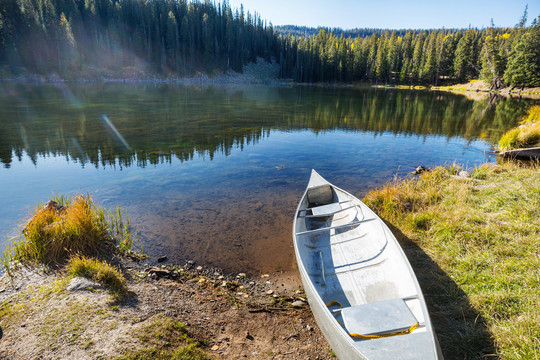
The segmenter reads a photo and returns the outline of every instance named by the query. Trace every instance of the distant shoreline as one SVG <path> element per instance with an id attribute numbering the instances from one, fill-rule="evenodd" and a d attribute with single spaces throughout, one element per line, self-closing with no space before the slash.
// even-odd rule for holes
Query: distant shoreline
<path id="1" fill-rule="evenodd" d="M 152 83 L 211 86 L 246 85 L 291 86 L 304 86 L 327 87 L 392 89 L 405 90 L 439 91 L 462 95 L 472 100 L 482 100 L 492 95 L 515 98 L 540 99 L 540 88 L 526 88 L 522 89 L 508 87 L 497 90 L 490 90 L 488 85 L 481 80 L 472 80 L 468 83 L 445 86 L 405 85 L 374 84 L 367 82 L 339 83 L 303 83 L 295 82 L 291 79 L 284 79 L 279 77 L 279 65 L 259 59 L 256 63 L 246 64 L 242 73 L 235 72 L 231 70 L 214 74 L 199 73 L 187 76 L 157 74 L 134 68 L 127 68 L 120 72 L 109 73 L 105 71 L 88 74 L 78 77 L 72 77 L 64 78 L 56 74 L 52 74 L 48 76 L 36 74 L 29 74 L 11 77 L 0 77 L 0 82 L 15 82 L 40 84 L 45 83 L 67 83 L 71 82 L 84 83 Z"/>

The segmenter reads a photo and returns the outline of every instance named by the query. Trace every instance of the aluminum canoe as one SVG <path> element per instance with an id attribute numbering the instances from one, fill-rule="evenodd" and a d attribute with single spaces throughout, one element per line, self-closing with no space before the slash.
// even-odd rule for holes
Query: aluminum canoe
<path id="1" fill-rule="evenodd" d="M 294 246 L 299 270 L 310 306 L 318 324 L 339 360 L 355 359 L 378 360 L 384 359 L 421 360 L 443 359 L 429 316 L 422 292 L 412 269 L 402 249 L 393 234 L 379 217 L 356 197 L 326 181 L 313 169 L 310 179 L 296 212 L 293 227 Z"/>

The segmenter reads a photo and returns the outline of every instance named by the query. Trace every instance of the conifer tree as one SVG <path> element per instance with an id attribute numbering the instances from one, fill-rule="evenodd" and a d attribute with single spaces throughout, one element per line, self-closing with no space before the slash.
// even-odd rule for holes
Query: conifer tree
<path id="1" fill-rule="evenodd" d="M 509 58 L 507 68 L 504 74 L 504 79 L 510 86 L 517 87 L 536 87 L 540 86 L 540 23 L 535 19 L 528 31 L 521 36 L 517 42 Z"/>
<path id="2" fill-rule="evenodd" d="M 467 81 L 475 77 L 476 73 L 477 73 L 476 68 L 475 47 L 475 34 L 473 29 L 468 29 L 458 42 L 454 58 L 454 75 L 457 81 L 460 82 Z"/>
<path id="3" fill-rule="evenodd" d="M 424 63 L 421 74 L 421 78 L 424 83 L 432 84 L 436 84 L 437 66 L 438 61 L 437 44 L 437 32 L 431 32 L 430 36 L 426 41 L 427 45 L 425 48 Z"/>
<path id="4" fill-rule="evenodd" d="M 416 83 L 420 80 L 423 61 L 424 36 L 424 32 L 420 32 L 417 36 L 414 43 L 414 49 L 412 61 L 411 66 L 411 80 Z"/>
<path id="5" fill-rule="evenodd" d="M 503 87 L 502 76 L 504 72 L 504 62 L 500 54 L 500 45 L 501 39 L 500 35 L 496 33 L 494 24 L 492 18 L 491 22 L 491 26 L 488 28 L 481 54 L 481 62 L 482 64 L 481 77 L 490 84 L 490 89 L 494 89 L 496 90 Z"/>

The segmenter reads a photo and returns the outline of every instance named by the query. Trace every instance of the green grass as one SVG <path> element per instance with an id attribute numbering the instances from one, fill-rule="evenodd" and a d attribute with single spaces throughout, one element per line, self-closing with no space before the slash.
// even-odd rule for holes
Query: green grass
<path id="1" fill-rule="evenodd" d="M 71 258 L 67 266 L 67 270 L 70 277 L 85 277 L 93 280 L 101 284 L 111 292 L 116 301 L 121 301 L 126 296 L 128 291 L 125 279 L 121 273 L 105 261 L 100 261 L 96 259 L 76 256 Z"/>
<path id="2" fill-rule="evenodd" d="M 126 350 L 126 355 L 118 358 L 124 360 L 143 360 L 147 359 L 164 360 L 203 360 L 212 359 L 204 351 L 199 343 L 191 338 L 183 324 L 166 317 L 157 315 L 155 321 L 141 329 L 137 330 L 135 336 L 143 344 L 143 348 L 134 350 L 132 349 Z"/>
<path id="3" fill-rule="evenodd" d="M 509 130 L 500 139 L 498 144 L 499 150 L 503 151 L 522 148 L 540 146 L 540 105 L 535 105 L 530 108 L 526 117 L 521 121 L 520 126 Z"/>
<path id="4" fill-rule="evenodd" d="M 129 217 L 119 210 L 113 211 L 108 211 L 92 201 L 88 193 L 85 197 L 81 195 L 67 198 L 60 194 L 52 199 L 58 205 L 49 207 L 38 204 L 31 218 L 24 228 L 21 235 L 6 252 L 2 261 L 6 270 L 10 271 L 10 265 L 12 261 L 37 265 L 56 266 L 65 264 L 71 256 L 77 255 L 98 257 L 109 255 L 116 252 L 131 253 L 133 246 L 133 236 L 129 222 Z"/>
<path id="5" fill-rule="evenodd" d="M 500 165 L 483 165 L 473 170 L 470 179 L 454 177 L 455 168 L 437 168 L 417 178 L 397 179 L 380 189 L 368 193 L 364 201 L 391 225 L 402 243 L 422 286 L 439 339 L 446 358 L 477 358 L 492 356 L 508 359 L 540 359 L 540 252 L 540 165 L 522 166 L 506 162 Z"/>

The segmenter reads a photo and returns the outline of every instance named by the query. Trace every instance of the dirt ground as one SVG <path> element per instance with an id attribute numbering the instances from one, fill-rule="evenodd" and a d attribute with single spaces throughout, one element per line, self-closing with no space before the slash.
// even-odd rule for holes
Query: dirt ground
<path id="1" fill-rule="evenodd" d="M 292 282 L 284 282 L 287 278 L 286 273 L 265 274 L 257 278 L 250 278 L 242 274 L 224 274 L 219 270 L 203 268 L 192 263 L 182 266 L 152 267 L 125 261 L 121 266 L 128 281 L 129 295 L 123 303 L 114 303 L 107 291 L 99 289 L 73 292 L 66 290 L 69 280 L 59 272 L 46 273 L 40 270 L 20 269 L 0 279 L 0 325 L 4 334 L 0 341 L 0 359 L 109 359 L 121 356 L 130 350 L 144 348 L 145 343 L 138 334 L 156 319 L 170 319 L 184 323 L 189 336 L 201 343 L 207 354 L 216 359 L 329 359 L 333 357 L 328 345 L 317 326 L 301 289 Z"/>

